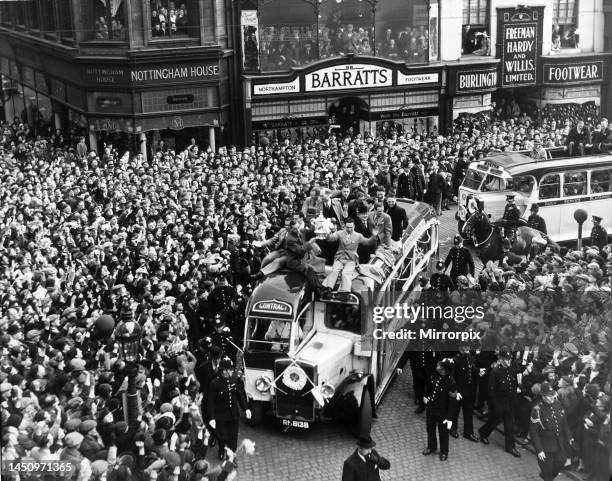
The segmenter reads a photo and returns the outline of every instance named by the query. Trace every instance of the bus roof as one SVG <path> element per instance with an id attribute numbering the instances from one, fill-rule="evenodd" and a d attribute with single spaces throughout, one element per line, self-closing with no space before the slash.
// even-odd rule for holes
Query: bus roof
<path id="1" fill-rule="evenodd" d="M 293 319 L 299 312 L 302 307 L 304 300 L 308 299 L 309 286 L 302 274 L 285 269 L 268 275 L 263 282 L 256 286 L 249 300 L 246 314 L 261 317 L 277 318 L 286 319 Z"/>
<path id="2" fill-rule="evenodd" d="M 492 167 L 502 169 L 510 175 L 517 175 L 538 170 L 550 170 L 561 169 L 573 166 L 577 169 L 592 167 L 597 167 L 612 163 L 612 155 L 606 154 L 585 156 L 583 157 L 571 157 L 557 158 L 545 160 L 535 160 L 523 154 L 514 152 L 495 153 L 475 163 L 484 163 Z"/>
<path id="3" fill-rule="evenodd" d="M 427 203 L 415 201 L 410 199 L 398 198 L 397 201 L 398 205 L 406 210 L 408 221 L 408 226 L 404 232 L 404 236 L 409 236 L 416 227 L 423 221 L 428 221 L 432 218 L 436 217 L 433 207 Z"/>
<path id="4" fill-rule="evenodd" d="M 533 159 L 523 154 L 515 152 L 501 152 L 499 153 L 493 153 L 482 160 L 491 166 L 500 168 L 507 170 L 512 167 L 536 162 Z"/>

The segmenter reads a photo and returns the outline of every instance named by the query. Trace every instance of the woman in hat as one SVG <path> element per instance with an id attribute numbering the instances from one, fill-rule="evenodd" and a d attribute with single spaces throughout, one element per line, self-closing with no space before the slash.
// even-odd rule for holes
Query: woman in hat
<path id="1" fill-rule="evenodd" d="M 368 433 L 359 437 L 356 450 L 343 463 L 342 481 L 380 481 L 380 477 L 379 470 L 388 470 L 390 467 L 390 462 L 385 458 L 379 455 L 377 451 L 373 449 L 376 445 Z"/>

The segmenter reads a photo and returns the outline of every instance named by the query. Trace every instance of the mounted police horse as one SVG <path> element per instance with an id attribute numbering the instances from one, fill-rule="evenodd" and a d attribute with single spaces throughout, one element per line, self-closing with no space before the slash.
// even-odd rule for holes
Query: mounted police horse
<path id="1" fill-rule="evenodd" d="M 488 215 L 484 212 L 479 210 L 472 214 L 466 221 L 462 229 L 462 235 L 472 240 L 480 258 L 485 263 L 491 260 L 495 261 L 501 258 L 503 247 L 502 222 L 491 222 Z M 557 254 L 560 250 L 559 245 L 553 241 L 545 234 L 535 229 L 523 225 L 516 228 L 516 239 L 512 245 L 511 252 L 518 255 L 523 256 L 534 254 L 548 246 Z"/>

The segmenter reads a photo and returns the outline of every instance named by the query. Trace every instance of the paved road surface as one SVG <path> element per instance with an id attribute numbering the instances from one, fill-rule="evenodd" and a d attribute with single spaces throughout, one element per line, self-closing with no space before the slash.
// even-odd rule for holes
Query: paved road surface
<path id="1" fill-rule="evenodd" d="M 447 462 L 440 462 L 437 456 L 424 457 L 421 453 L 426 444 L 426 438 L 424 414 L 415 415 L 409 369 L 397 378 L 378 410 L 379 419 L 374 423 L 372 435 L 376 442 L 378 451 L 390 460 L 392 469 L 383 473 L 382 479 L 386 481 L 491 481 L 495 480 L 512 481 L 526 480 L 539 481 L 537 461 L 531 452 L 521 449 L 522 456 L 519 460 L 503 451 L 503 436 L 498 432 L 492 433 L 490 446 L 473 443 L 463 438 L 451 439 L 449 458 Z M 355 440 L 342 427 L 333 423 L 315 425 L 308 431 L 291 430 L 285 433 L 271 425 L 255 428 L 243 425 L 239 435 L 256 441 L 257 455 L 250 458 L 240 457 L 240 479 L 256 481 L 316 481 L 341 480 L 342 462 L 354 450 Z M 558 481 L 566 481 L 571 478 L 561 475 Z M 475 419 L 476 428 L 481 425 L 481 421 Z M 460 434 L 463 425 L 460 417 Z"/>

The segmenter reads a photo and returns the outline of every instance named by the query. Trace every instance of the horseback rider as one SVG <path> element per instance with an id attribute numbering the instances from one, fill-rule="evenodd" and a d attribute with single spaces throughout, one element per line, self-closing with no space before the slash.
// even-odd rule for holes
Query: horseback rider
<path id="1" fill-rule="evenodd" d="M 530 209 L 531 214 L 527 220 L 528 226 L 541 232 L 547 235 L 547 230 L 546 223 L 543 217 L 538 214 L 539 210 L 539 206 L 537 204 L 533 204 Z"/>
<path id="2" fill-rule="evenodd" d="M 516 239 L 516 232 L 519 225 L 521 214 L 518 208 L 515 204 L 515 194 L 509 194 L 505 196 L 507 202 L 502 219 L 502 224 L 504 227 L 504 237 L 509 238 L 512 244 Z"/>

